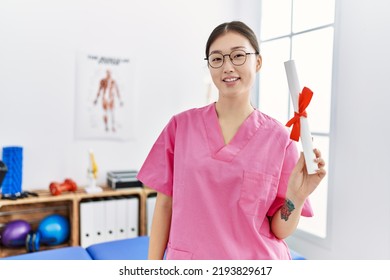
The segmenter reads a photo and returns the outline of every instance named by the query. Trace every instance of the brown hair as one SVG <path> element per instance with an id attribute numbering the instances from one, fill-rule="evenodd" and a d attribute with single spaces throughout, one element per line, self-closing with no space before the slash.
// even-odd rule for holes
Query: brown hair
<path id="1" fill-rule="evenodd" d="M 238 33 L 243 36 L 247 38 L 257 54 L 261 53 L 260 52 L 259 44 L 256 36 L 252 29 L 249 27 L 244 23 L 240 21 L 232 21 L 230 22 L 226 22 L 219 25 L 212 31 L 210 35 L 206 44 L 206 48 L 205 53 L 207 58 L 208 57 L 211 44 L 220 36 L 227 33 L 229 31 Z"/>

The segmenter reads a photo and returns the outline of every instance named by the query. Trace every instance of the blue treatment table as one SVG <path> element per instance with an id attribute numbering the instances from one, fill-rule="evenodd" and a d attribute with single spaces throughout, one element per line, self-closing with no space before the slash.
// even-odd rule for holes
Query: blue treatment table
<path id="1" fill-rule="evenodd" d="M 139 237 L 106 242 L 90 245 L 89 247 L 85 248 L 79 246 L 71 247 L 65 247 L 56 249 L 41 251 L 2 258 L 0 260 L 147 260 L 149 241 L 149 236 L 141 236 Z M 306 259 L 297 252 L 293 250 L 290 250 L 291 256 L 293 260 L 304 260 Z"/>

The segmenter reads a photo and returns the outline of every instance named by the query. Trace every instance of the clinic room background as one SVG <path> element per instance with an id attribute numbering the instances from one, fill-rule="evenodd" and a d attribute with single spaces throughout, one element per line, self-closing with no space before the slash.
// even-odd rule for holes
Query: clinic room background
<path id="1" fill-rule="evenodd" d="M 98 184 L 106 183 L 106 173 L 111 170 L 139 169 L 160 131 L 172 115 L 188 108 L 202 106 L 210 102 L 208 70 L 204 58 L 205 43 L 211 29 L 223 21 L 243 20 L 259 34 L 261 19 L 261 0 L 193 0 L 189 1 L 171 0 L 58 1 L 40 0 L 36 1 L 4 0 L 0 2 L 0 146 L 23 146 L 23 190 L 46 189 L 50 182 L 70 177 L 81 185 L 87 184 L 88 151 L 92 149 L 99 167 Z M 328 173 L 326 237 L 318 238 L 299 230 L 287 240 L 290 246 L 310 259 L 390 259 L 390 186 L 388 176 L 390 168 L 389 129 L 390 82 L 390 40 L 388 35 L 390 31 L 389 3 L 384 0 L 336 0 L 335 5 L 331 112 Z M 131 92 L 131 98 L 122 101 L 128 110 L 117 117 L 117 137 L 85 130 L 84 124 L 89 122 L 103 128 L 104 118 L 85 113 L 102 108 L 93 107 L 94 96 L 84 96 L 92 101 L 89 107 L 81 108 L 76 103 L 85 97 L 78 95 L 82 86 L 81 76 L 87 82 L 98 77 L 85 77 L 82 72 L 92 66 L 100 54 L 113 63 L 121 86 Z M 108 130 L 114 129 L 110 120 Z M 120 74 L 130 79 L 120 79 Z"/>

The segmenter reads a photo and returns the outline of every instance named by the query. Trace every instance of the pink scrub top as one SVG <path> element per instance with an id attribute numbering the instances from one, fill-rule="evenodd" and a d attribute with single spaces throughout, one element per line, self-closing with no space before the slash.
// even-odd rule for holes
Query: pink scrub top
<path id="1" fill-rule="evenodd" d="M 225 144 L 215 108 L 215 103 L 204 107 L 189 110 L 173 116 L 157 139 L 138 174 L 138 179 L 147 186 L 172 198 L 172 219 L 166 254 L 166 259 L 186 259 L 291 259 L 288 247 L 284 240 L 277 239 L 270 229 L 269 219 L 284 203 L 289 176 L 298 159 L 299 154 L 294 142 L 290 140 L 287 129 L 277 121 L 256 110 L 245 120 L 229 144 Z M 312 216 L 312 210 L 308 199 L 303 208 L 301 215 Z"/>

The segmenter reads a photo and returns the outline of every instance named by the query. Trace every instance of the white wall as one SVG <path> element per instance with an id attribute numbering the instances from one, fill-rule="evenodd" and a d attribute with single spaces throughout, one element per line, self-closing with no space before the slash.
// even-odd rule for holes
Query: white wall
<path id="1" fill-rule="evenodd" d="M 331 132 L 331 161 L 329 166 L 330 186 L 329 207 L 329 226 L 330 230 L 328 238 L 323 242 L 303 238 L 299 235 L 289 239 L 289 244 L 311 259 L 390 259 L 390 185 L 389 181 L 390 159 L 389 141 L 390 137 L 390 119 L 389 115 L 390 95 L 389 71 L 390 59 L 390 19 L 389 15 L 390 3 L 384 0 L 342 0 L 337 2 L 334 74 L 332 103 L 334 108 Z"/>
<path id="2" fill-rule="evenodd" d="M 0 147 L 17 145 L 24 147 L 23 174 L 23 190 L 48 188 L 50 181 L 61 181 L 68 177 L 72 178 L 80 185 L 87 184 L 88 150 L 93 148 L 100 172 L 99 183 L 105 183 L 107 171 L 139 168 L 158 134 L 172 114 L 187 108 L 206 104 L 205 77 L 208 73 L 204 59 L 204 48 L 209 34 L 218 23 L 234 19 L 234 1 L 216 0 L 183 1 L 179 0 L 149 1 L 139 0 L 59 0 L 55 1 L 47 0 L 1 0 L 0 5 Z M 74 133 L 75 113 L 75 56 L 77 51 L 111 55 L 127 55 L 136 61 L 134 87 L 137 100 L 137 139 L 130 141 L 76 140 Z"/>

